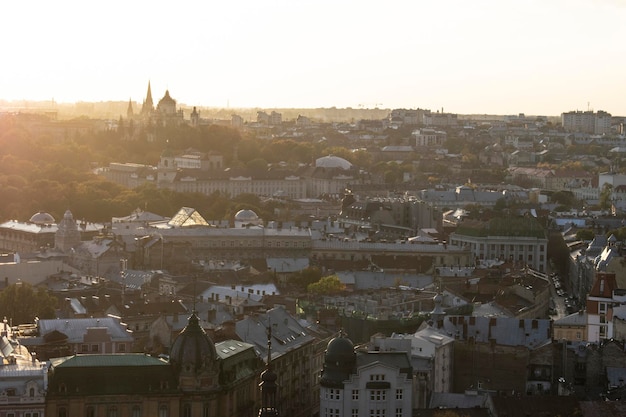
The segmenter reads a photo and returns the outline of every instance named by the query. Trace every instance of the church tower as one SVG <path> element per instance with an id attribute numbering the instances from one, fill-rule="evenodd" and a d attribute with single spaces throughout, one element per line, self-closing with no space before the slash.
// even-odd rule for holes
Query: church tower
<path id="1" fill-rule="evenodd" d="M 150 117 L 154 110 L 154 105 L 152 97 L 151 88 L 150 82 L 149 81 L 148 88 L 146 98 L 143 103 L 142 107 L 141 112 L 142 117 L 146 118 Z"/>
<path id="2" fill-rule="evenodd" d="M 261 382 L 259 385 L 261 389 L 261 407 L 259 411 L 258 417 L 278 417 L 279 415 L 277 407 L 277 390 L 278 386 L 276 382 L 278 377 L 276 373 L 272 370 L 271 359 L 271 323 L 268 327 L 268 352 L 266 369 L 261 374 Z"/>
<path id="3" fill-rule="evenodd" d="M 55 234 L 55 247 L 66 253 L 80 244 L 81 240 L 80 232 L 70 210 L 67 210 L 62 220 L 57 227 L 57 231 Z"/>
<path id="4" fill-rule="evenodd" d="M 127 118 L 128 120 L 132 120 L 134 117 L 134 113 L 131 99 L 129 99 L 127 110 Z"/>

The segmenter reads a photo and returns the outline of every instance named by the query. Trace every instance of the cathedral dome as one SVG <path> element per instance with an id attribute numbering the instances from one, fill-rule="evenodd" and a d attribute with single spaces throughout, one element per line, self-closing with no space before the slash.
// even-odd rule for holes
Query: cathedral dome
<path id="1" fill-rule="evenodd" d="M 187 325 L 176 338 L 172 345 L 170 355 L 170 362 L 178 371 L 182 371 L 188 373 L 198 373 L 212 368 L 217 359 L 217 355 L 214 343 L 202 328 L 199 323 L 198 316 L 194 313 L 189 317 Z"/>
<path id="2" fill-rule="evenodd" d="M 327 387 L 343 387 L 343 381 L 348 379 L 351 373 L 355 370 L 356 364 L 356 356 L 352 341 L 340 333 L 338 337 L 334 338 L 329 342 L 325 353 L 324 364 L 322 375 L 320 382 L 321 385 Z"/>
<path id="3" fill-rule="evenodd" d="M 342 158 L 332 155 L 327 156 L 316 159 L 315 166 L 325 168 L 339 168 L 345 170 L 352 169 L 352 164 L 348 161 Z"/>
<path id="4" fill-rule="evenodd" d="M 176 111 L 176 100 L 172 99 L 169 93 L 169 90 L 166 90 L 164 97 L 158 102 L 157 109 L 160 113 L 170 114 L 174 114 Z"/>
<path id="5" fill-rule="evenodd" d="M 56 223 L 56 221 L 53 216 L 46 212 L 41 211 L 35 214 L 30 218 L 29 222 L 34 223 L 39 225 L 46 224 L 52 224 Z"/>

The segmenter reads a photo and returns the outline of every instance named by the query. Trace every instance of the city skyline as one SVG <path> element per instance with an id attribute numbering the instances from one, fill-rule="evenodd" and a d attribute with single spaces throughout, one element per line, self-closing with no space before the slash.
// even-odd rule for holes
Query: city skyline
<path id="1" fill-rule="evenodd" d="M 523 3 L 493 0 L 432 2 L 323 1 L 294 4 L 283 0 L 262 3 L 247 1 L 208 4 L 196 1 L 179 8 L 165 2 L 113 2 L 87 3 L 65 0 L 52 3 L 37 1 L 27 3 L 13 2 L 0 7 L 7 19 L 0 28 L 0 38 L 5 40 L 0 85 L 0 100 L 53 100 L 57 102 L 144 100 L 148 81 L 157 101 L 167 89 L 180 105 L 209 107 L 260 108 L 425 108 L 463 114 L 532 114 L 553 116 L 572 110 L 604 110 L 616 115 L 626 115 L 626 87 L 620 77 L 626 58 L 618 40 L 626 37 L 626 30 L 621 23 L 626 17 L 626 3 L 618 0 L 528 1 Z"/>

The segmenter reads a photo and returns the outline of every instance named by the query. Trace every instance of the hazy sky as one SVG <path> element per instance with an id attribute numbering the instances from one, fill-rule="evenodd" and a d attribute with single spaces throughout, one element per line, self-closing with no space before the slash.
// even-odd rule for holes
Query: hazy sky
<path id="1" fill-rule="evenodd" d="M 230 107 L 346 107 L 423 108 L 457 113 L 526 114 L 557 115 L 565 111 L 589 108 L 626 116 L 626 0 L 415 0 L 399 1 L 339 0 L 139 1 L 135 0 L 25 1 L 0 1 L 0 98 L 11 100 L 54 100 L 58 102 L 124 100 L 143 101 L 149 80 L 156 103 L 168 88 L 173 98 L 187 105 Z"/>

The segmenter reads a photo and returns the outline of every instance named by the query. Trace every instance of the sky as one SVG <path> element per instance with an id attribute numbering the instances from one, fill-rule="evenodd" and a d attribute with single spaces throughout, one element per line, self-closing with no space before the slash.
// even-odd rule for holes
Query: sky
<path id="1" fill-rule="evenodd" d="M 0 100 L 53 100 L 57 102 L 144 100 L 149 81 L 155 102 L 168 90 L 175 100 L 188 106 L 244 108 L 316 108 L 320 107 L 419 108 L 463 114 L 518 114 L 554 116 L 572 110 L 601 110 L 626 117 L 626 0 L 383 0 L 232 0 L 226 1 L 60 0 L 0 1 Z"/>

